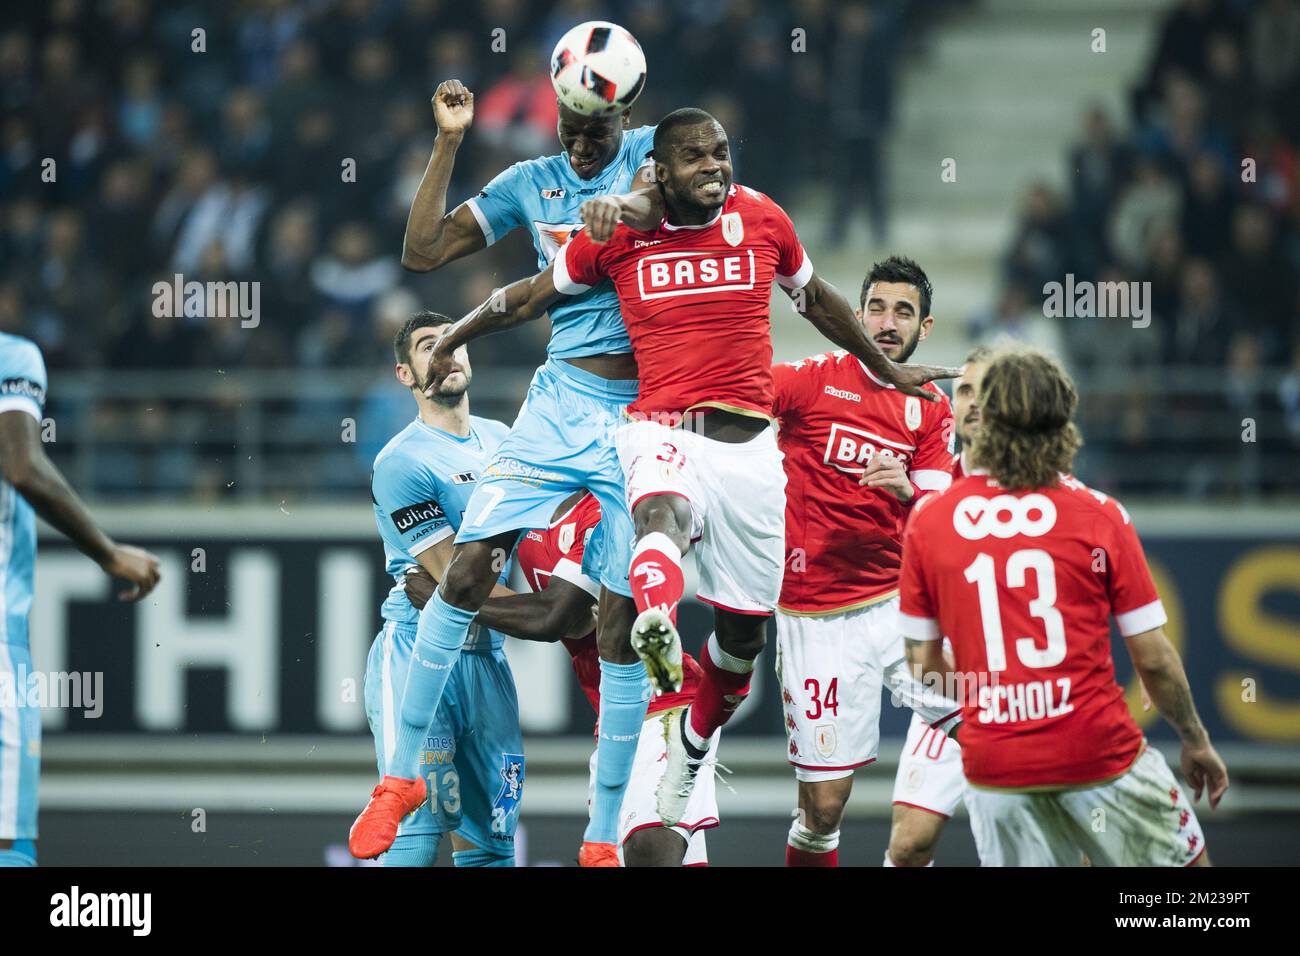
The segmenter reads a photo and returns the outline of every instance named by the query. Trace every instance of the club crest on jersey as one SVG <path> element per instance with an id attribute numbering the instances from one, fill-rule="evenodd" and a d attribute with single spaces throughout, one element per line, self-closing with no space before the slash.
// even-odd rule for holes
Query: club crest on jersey
<path id="1" fill-rule="evenodd" d="M 824 758 L 828 758 L 834 753 L 837 743 L 836 733 L 834 725 L 825 724 L 816 726 L 815 735 L 815 742 L 818 753 Z"/>
<path id="2" fill-rule="evenodd" d="M 733 247 L 738 246 L 744 239 L 744 227 L 740 214 L 736 212 L 723 214 L 721 221 L 723 238 Z"/>
<path id="3" fill-rule="evenodd" d="M 540 190 L 540 196 L 544 199 L 552 199 L 563 198 L 566 194 L 565 188 L 544 188 Z"/>
<path id="4" fill-rule="evenodd" d="M 572 548 L 575 542 L 576 530 L 576 523 L 570 522 L 560 526 L 558 537 L 558 546 L 562 553 L 568 553 Z"/>
<path id="5" fill-rule="evenodd" d="M 905 402 L 905 422 L 908 429 L 912 430 L 916 430 L 920 428 L 922 420 L 922 413 L 920 399 L 915 396 L 907 396 Z"/>

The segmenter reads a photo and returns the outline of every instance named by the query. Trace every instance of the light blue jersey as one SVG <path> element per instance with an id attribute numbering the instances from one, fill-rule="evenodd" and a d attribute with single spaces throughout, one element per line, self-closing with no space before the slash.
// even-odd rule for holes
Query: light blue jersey
<path id="1" fill-rule="evenodd" d="M 36 548 L 35 517 L 32 507 L 7 483 L 0 481 L 0 572 L 3 576 L 3 629 L 0 633 L 0 643 L 27 646 L 27 616 L 31 606 Z M 0 412 L 18 411 L 31 415 L 38 423 L 42 420 L 47 380 L 43 359 L 37 345 L 26 339 L 0 332 Z"/>
<path id="2" fill-rule="evenodd" d="M 587 181 L 575 174 L 565 153 L 516 163 L 497 176 L 475 197 L 467 201 L 489 246 L 516 228 L 528 228 L 537 253 L 539 270 L 547 267 L 573 231 L 583 227 L 578 208 L 589 198 L 630 192 L 636 171 L 646 164 L 653 145 L 654 126 L 645 126 L 624 132 L 619 152 L 599 175 Z M 553 328 L 547 354 L 552 358 L 561 359 L 632 351 L 613 284 L 606 280 L 580 296 L 563 298 L 548 310 Z"/>
<path id="3" fill-rule="evenodd" d="M 16 840 L 15 848 L 37 838 L 37 790 L 41 741 L 40 708 L 27 705 L 25 694 L 15 693 L 33 672 L 28 645 L 28 613 L 32 604 L 36 542 L 34 511 L 13 486 L 0 479 L 0 599 L 4 600 L 0 613 L 0 723 L 0 840 Z M 30 415 L 38 422 L 42 421 L 47 381 L 43 359 L 37 345 L 26 339 L 0 332 L 0 413 L 14 412 Z M 12 864 L 25 859 L 34 862 L 34 848 L 20 853 L 9 850 L 3 863 Z"/>
<path id="4" fill-rule="evenodd" d="M 480 849 L 475 865 L 511 865 L 525 771 L 515 686 L 499 633 L 474 625 L 456 662 L 419 753 L 417 767 L 428 786 L 429 800 L 401 823 L 393 849 L 379 858 L 383 865 L 432 866 L 441 834 L 453 831 Z M 415 556 L 456 532 L 478 479 L 509 429 L 501 422 L 470 416 L 470 434 L 463 439 L 415 419 L 377 454 L 372 474 L 372 492 L 377 526 L 384 544 L 387 571 L 396 581 L 381 609 L 385 624 L 370 648 L 365 681 L 365 704 L 381 776 L 390 772 L 420 614 L 408 601 L 401 584 L 406 570 L 417 565 Z M 503 562 L 502 583 L 509 574 L 509 562 Z"/>
<path id="5" fill-rule="evenodd" d="M 384 545 L 387 571 L 396 581 L 381 609 L 384 620 L 404 624 L 417 624 L 420 613 L 410 603 L 402 589 L 405 570 L 418 566 L 415 557 L 426 549 L 453 535 L 461 524 L 468 502 L 482 474 L 509 430 L 504 423 L 470 415 L 470 433 L 465 439 L 415 419 L 384 446 L 374 460 L 371 487 L 376 523 Z M 468 647 L 485 638 L 499 648 L 503 639 L 498 633 L 472 627 Z M 505 562 L 499 579 L 504 584 L 509 575 L 509 564 Z"/>

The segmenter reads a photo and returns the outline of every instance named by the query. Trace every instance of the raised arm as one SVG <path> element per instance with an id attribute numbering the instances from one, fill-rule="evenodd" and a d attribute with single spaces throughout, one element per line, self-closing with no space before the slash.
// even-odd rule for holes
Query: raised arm
<path id="1" fill-rule="evenodd" d="M 855 316 L 851 305 L 835 287 L 814 274 L 807 284 L 800 289 L 786 290 L 801 313 L 822 335 L 860 360 L 879 378 L 906 394 L 915 395 L 931 401 L 939 401 L 941 396 L 920 387 L 933 380 L 960 376 L 960 368 L 895 363 L 882 352 Z"/>
<path id="2" fill-rule="evenodd" d="M 99 528 L 84 505 L 45 453 L 40 440 L 38 422 L 28 414 L 18 411 L 0 412 L 0 471 L 5 479 L 48 523 L 66 536 L 109 575 L 130 581 L 135 587 L 118 595 L 121 599 L 134 601 L 148 594 L 158 582 L 160 575 L 158 559 L 144 550 L 115 542 Z"/>
<path id="3" fill-rule="evenodd" d="M 1161 628 L 1156 628 L 1127 638 L 1127 645 L 1136 670 L 1158 712 L 1174 727 L 1182 743 L 1181 769 L 1184 777 L 1193 789 L 1197 801 L 1207 787 L 1211 808 L 1216 807 L 1229 784 L 1228 773 L 1221 759 L 1211 744 L 1206 730 L 1197 713 L 1181 660 Z"/>
<path id="4" fill-rule="evenodd" d="M 457 348 L 485 335 L 496 333 L 541 317 L 562 295 L 555 287 L 553 277 L 554 263 L 541 272 L 494 291 L 488 300 L 446 329 L 435 344 L 429 367 L 429 382 L 424 390 L 430 395 L 452 370 L 452 356 Z"/>
<path id="5" fill-rule="evenodd" d="M 662 192 L 654 178 L 653 167 L 645 167 L 638 173 L 635 190 L 625 194 L 598 197 L 584 202 L 580 208 L 580 215 L 592 240 L 597 243 L 604 243 L 611 238 L 618 223 L 622 222 L 637 231 L 650 231 L 656 228 L 664 215 L 664 202 Z"/>
<path id="6" fill-rule="evenodd" d="M 402 266 L 410 271 L 427 272 L 486 247 L 487 241 L 478 222 L 467 205 L 462 204 L 450 214 L 446 213 L 447 193 L 457 151 L 473 118 L 473 94 L 458 80 L 449 80 L 439 84 L 432 101 L 438 132 L 430 159 L 411 206 L 403 243 Z"/>

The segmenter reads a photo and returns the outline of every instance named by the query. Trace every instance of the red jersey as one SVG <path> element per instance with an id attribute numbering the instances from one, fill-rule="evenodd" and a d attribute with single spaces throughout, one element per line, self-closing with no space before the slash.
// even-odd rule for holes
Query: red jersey
<path id="1" fill-rule="evenodd" d="M 589 493 L 548 528 L 531 530 L 525 533 L 515 552 L 515 558 L 530 589 L 536 592 L 546 589 L 553 577 L 564 579 L 590 593 L 594 605 L 600 586 L 582 572 L 583 552 L 601 516 L 599 501 Z M 581 688 L 595 711 L 599 713 L 600 668 L 595 629 L 582 639 L 565 639 L 561 641 L 571 655 L 573 668 Z M 681 691 L 652 698 L 647 715 L 687 705 L 693 700 L 702 674 L 699 664 L 689 654 L 683 654 L 683 686 Z"/>
<path id="2" fill-rule="evenodd" d="M 860 487 L 858 482 L 873 454 L 897 457 L 905 463 L 916 496 L 950 485 L 952 414 L 946 397 L 932 382 L 925 387 L 942 398 L 936 403 L 899 393 L 892 385 L 885 385 L 854 356 L 838 350 L 774 367 L 776 397 L 774 409 L 780 423 L 778 438 L 786 473 L 786 568 L 779 604 L 784 613 L 823 614 L 856 608 L 892 596 L 898 587 L 903 519 L 911 508 L 883 489 Z"/>
<path id="3" fill-rule="evenodd" d="M 1161 626 L 1167 621 L 1134 527 L 1121 504 L 1065 475 L 1052 489 L 1004 492 L 985 474 L 973 474 L 923 503 L 912 517 L 905 536 L 901 588 L 901 629 L 909 640 L 950 638 L 957 672 L 970 678 L 961 692 L 964 723 L 960 738 L 965 774 L 973 784 L 997 788 L 1050 789 L 1100 782 L 1123 774 L 1142 751 L 1145 740 L 1133 720 L 1116 681 L 1110 646 L 1110 615 L 1126 638 Z"/>
<path id="4" fill-rule="evenodd" d="M 563 246 L 552 263 L 555 288 L 565 294 L 580 294 L 607 277 L 613 280 L 638 367 L 641 388 L 628 414 L 674 425 L 680 416 L 693 408 L 710 407 L 770 418 L 773 394 L 771 369 L 770 288 L 774 279 L 787 288 L 802 288 L 812 276 L 812 266 L 786 213 L 768 197 L 745 186 L 733 185 L 714 219 L 701 226 L 674 226 L 664 221 L 652 232 L 637 232 L 620 223 L 609 242 L 597 246 L 584 230 Z"/>
<path id="5" fill-rule="evenodd" d="M 966 477 L 968 473 L 966 469 L 964 460 L 965 452 L 963 452 L 953 455 L 950 470 L 951 477 L 954 482 L 962 478 Z"/>

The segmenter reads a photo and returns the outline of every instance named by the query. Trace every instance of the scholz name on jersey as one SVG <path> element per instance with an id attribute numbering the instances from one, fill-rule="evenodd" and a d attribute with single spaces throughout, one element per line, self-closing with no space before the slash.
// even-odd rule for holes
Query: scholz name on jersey
<path id="1" fill-rule="evenodd" d="M 390 517 L 398 531 L 403 533 L 419 525 L 445 518 L 445 513 L 439 504 L 433 500 L 407 506 L 392 513 Z"/>

